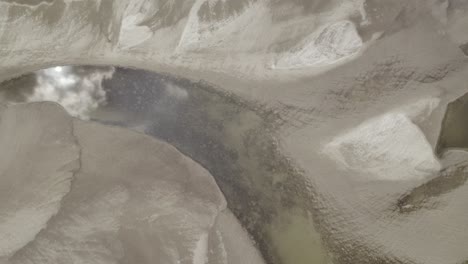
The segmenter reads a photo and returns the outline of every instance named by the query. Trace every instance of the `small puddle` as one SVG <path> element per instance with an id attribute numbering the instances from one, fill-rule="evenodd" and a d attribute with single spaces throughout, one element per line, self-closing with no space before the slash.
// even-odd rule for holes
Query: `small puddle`
<path id="1" fill-rule="evenodd" d="M 442 126 L 438 142 L 436 148 L 436 154 L 440 156 L 445 150 L 450 149 L 468 149 L 468 123 L 466 119 L 468 115 L 468 94 L 465 95 L 452 102 L 448 104 L 445 116 L 442 123 Z"/>

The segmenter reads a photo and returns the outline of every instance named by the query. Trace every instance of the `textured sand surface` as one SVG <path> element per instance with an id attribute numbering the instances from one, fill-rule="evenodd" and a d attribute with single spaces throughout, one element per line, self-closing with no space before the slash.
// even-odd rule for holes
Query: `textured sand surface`
<path id="1" fill-rule="evenodd" d="M 79 148 L 72 133 L 72 121 L 64 111 L 55 111 L 60 106 L 40 103 L 19 107 L 11 107 L 1 110 L 0 133 L 0 144 L 2 151 L 0 158 L 1 189 L 0 220 L 0 256 L 5 257 L 10 256 L 33 240 L 37 234 L 47 226 L 47 222 L 58 212 L 64 196 L 69 192 L 74 172 L 79 168 Z"/>
<path id="2" fill-rule="evenodd" d="M 263 263 L 248 237 L 235 218 L 226 211 L 225 200 L 208 172 L 167 144 L 135 132 L 71 119 L 60 106 L 50 103 L 36 103 L 7 107 L 1 114 L 2 149 L 8 149 L 11 156 L 2 155 L 2 212 L 0 220 L 1 240 L 1 263 L 155 263 L 207 263 Z M 221 240 L 214 244 L 207 238 L 213 231 Z M 213 262 L 210 253 L 214 249 L 221 255 Z M 243 244 L 242 255 L 232 244 Z M 235 248 L 228 255 L 223 248 Z"/>
<path id="3" fill-rule="evenodd" d="M 295 209 L 268 222 L 283 227 L 290 236 L 277 239 L 272 235 L 268 241 L 277 254 L 273 258 L 268 250 L 261 249 L 264 258 L 271 264 L 310 264 L 314 257 L 295 258 L 301 252 L 319 252 L 319 262 L 331 261 L 337 264 L 395 263 L 458 264 L 468 261 L 468 212 L 466 204 L 468 194 L 464 166 L 465 152 L 456 145 L 445 145 L 453 149 L 435 153 L 441 130 L 463 128 L 443 116 L 461 117 L 460 113 L 445 114 L 448 104 L 467 93 L 468 2 L 461 0 L 241 0 L 192 0 L 52 1 L 0 0 L 0 80 L 8 80 L 30 72 L 58 65 L 111 65 L 144 69 L 190 80 L 193 87 L 200 80 L 227 98 L 239 98 L 249 103 L 238 104 L 238 112 L 253 118 L 237 119 L 223 128 L 194 120 L 195 126 L 183 131 L 208 131 L 213 140 L 233 147 L 232 161 L 250 165 L 231 173 L 237 175 L 269 163 L 249 147 L 255 141 L 245 129 L 264 122 L 270 125 L 266 134 L 276 144 L 266 145 L 280 152 L 297 173 L 293 177 L 300 180 L 299 189 L 308 189 L 305 197 L 310 203 L 301 203 L 301 217 L 297 217 Z M 9 256 L 29 241 L 44 227 L 44 221 L 38 221 L 21 230 L 9 245 L 0 242 L 0 250 Z M 116 214 L 138 200 L 115 186 L 112 212 Z M 44 219 L 57 213 L 56 201 L 65 199 L 47 192 L 42 201 L 50 203 L 39 212 Z M 194 232 L 190 247 L 202 250 L 214 237 Z M 213 164 L 215 159 L 207 160 L 202 150 L 190 145 L 184 150 L 200 163 Z M 58 223 L 57 231 L 38 233 L 36 244 L 57 232 L 75 232 Z M 272 194 L 283 188 L 261 171 L 260 185 L 273 185 Z M 225 112 L 215 111 L 207 103 L 205 120 L 211 121 Z M 135 251 L 125 244 L 114 245 L 109 241 L 109 252 Z M 30 204 L 12 204 L 2 198 L 0 208 L 30 208 Z M 125 239 L 153 239 L 150 233 L 139 236 L 121 231 Z M 27 217 L 32 212 L 22 211 L 24 215 L 11 213 L 0 217 L 8 224 L 13 217 Z M 93 206 L 107 206 L 108 196 L 96 196 Z M 130 261 L 140 260 L 145 254 L 119 255 Z M 95 126 L 75 122 L 85 133 Z M 166 123 L 176 127 L 179 123 L 165 114 Z M 109 172 L 103 172 L 110 188 L 114 183 Z M 297 239 L 298 234 L 313 234 L 314 239 Z M 69 177 L 61 171 L 50 181 Z M 13 128 L 15 124 L 2 122 L 1 129 Z M 65 182 L 61 181 L 60 193 L 68 193 Z M 204 259 L 195 253 L 194 263 L 202 263 Z M 465 142 L 454 137 L 441 142 Z M 170 92 L 184 98 L 184 93 L 176 89 Z M 113 219 L 101 229 L 114 228 Z M 172 142 L 182 150 L 184 141 Z M 444 135 L 458 136 L 457 132 L 445 131 Z M 96 251 L 105 259 L 108 251 Z M 286 200 L 263 199 L 274 203 Z M 5 144 L 13 148 L 13 143 L 5 139 Z M 304 221 L 306 214 L 314 221 Z M 49 171 L 58 170 L 55 163 Z M 121 181 L 116 173 L 115 184 Z M 292 227 L 304 225 L 299 231 Z M 100 210 L 84 208 L 94 213 Z M 270 193 L 264 197 L 277 197 Z"/>

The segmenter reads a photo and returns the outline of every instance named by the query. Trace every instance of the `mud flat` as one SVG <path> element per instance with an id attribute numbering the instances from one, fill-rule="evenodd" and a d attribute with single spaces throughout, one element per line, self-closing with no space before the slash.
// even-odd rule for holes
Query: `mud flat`
<path id="1" fill-rule="evenodd" d="M 321 236 L 314 227 L 312 212 L 313 193 L 305 182 L 302 174 L 279 152 L 275 134 L 278 128 L 283 122 L 278 115 L 262 106 L 216 90 L 208 84 L 135 69 L 116 68 L 112 77 L 105 79 L 102 83 L 103 92 L 99 83 L 95 88 L 99 94 L 105 92 L 105 100 L 88 118 L 104 124 L 129 128 L 146 134 L 169 143 L 203 166 L 212 174 L 227 200 L 228 207 L 252 237 L 267 263 L 280 264 L 289 264 L 330 263 L 330 253 L 325 250 Z M 7 101 L 25 102 L 35 93 L 34 88 L 38 83 L 31 80 L 30 74 L 4 83 L 0 85 Z M 70 98 L 84 98 L 77 88 L 62 89 L 58 88 L 57 93 L 67 92 Z M 75 72 L 91 71 L 92 67 L 76 67 Z M 96 68 L 96 73 L 109 71 Z M 69 113 L 77 113 L 73 107 Z M 53 92 L 48 98 L 54 99 Z"/>
<path id="2" fill-rule="evenodd" d="M 300 172 L 279 152 L 275 132 L 282 122 L 277 115 L 261 106 L 241 99 L 235 96 L 217 91 L 207 83 L 191 81 L 139 70 L 117 68 L 113 78 L 105 81 L 104 85 L 107 95 L 107 105 L 96 112 L 93 118 L 100 121 L 133 128 L 168 142 L 193 159 L 210 171 L 226 198 L 228 206 L 253 237 L 268 263 L 277 264 L 290 264 L 329 263 L 330 259 L 322 243 L 321 237 L 314 227 L 312 215 L 312 194 Z"/>

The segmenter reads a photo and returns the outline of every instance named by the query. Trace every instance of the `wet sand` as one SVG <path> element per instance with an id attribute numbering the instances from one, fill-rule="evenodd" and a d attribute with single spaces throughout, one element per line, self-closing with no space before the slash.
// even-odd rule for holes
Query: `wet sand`
<path id="1" fill-rule="evenodd" d="M 57 1 L 52 4 L 45 1 L 26 7 L 22 1 L 1 1 L 0 47 L 0 80 L 55 65 L 82 64 L 116 65 L 139 68 L 194 80 L 206 80 L 218 96 L 212 106 L 201 103 L 181 109 L 202 111 L 200 115 L 167 111 L 160 123 L 178 128 L 176 133 L 151 123 L 139 122 L 138 103 L 134 110 L 118 114 L 112 109 L 100 109 L 113 124 L 127 125 L 138 131 L 156 130 L 160 137 L 180 142 L 179 149 L 194 137 L 204 144 L 188 145 L 184 151 L 214 172 L 227 197 L 239 193 L 274 210 L 261 210 L 245 202 L 238 202 L 239 208 L 248 207 L 261 218 L 268 218 L 284 208 L 279 202 L 294 204 L 276 191 L 284 188 L 297 191 L 299 198 L 307 188 L 307 205 L 311 205 L 314 225 L 326 246 L 333 254 L 335 264 L 413 263 L 418 264 L 461 264 L 468 258 L 466 247 L 468 240 L 467 184 L 453 185 L 448 178 L 464 179 L 443 170 L 455 164 L 451 160 L 467 159 L 463 153 L 448 151 L 451 156 L 434 156 L 435 143 L 442 119 L 411 113 L 407 110 L 424 98 L 440 104 L 422 109 L 441 112 L 454 98 L 466 93 L 468 5 L 462 0 L 428 1 L 424 0 L 308 1 L 242 1 L 242 5 L 214 0 L 211 7 L 203 0 L 176 0 L 172 6 L 163 1 L 121 1 Z M 280 179 L 289 178 L 289 166 L 306 180 L 297 187 L 282 187 L 264 175 L 274 174 L 275 165 L 256 157 L 263 155 L 280 164 Z M 333 141 L 339 150 L 344 149 L 349 166 L 323 153 L 323 147 Z M 313 63 L 324 54 L 335 58 L 328 67 L 313 67 Z M 282 157 L 287 157 L 287 166 L 270 154 L 271 140 Z M 222 112 L 220 97 L 235 98 L 233 106 Z M 242 114 L 240 118 L 231 118 L 229 129 L 222 129 L 220 119 L 230 120 L 231 113 Z M 241 185 L 231 190 L 227 186 L 235 186 L 226 175 L 239 175 Z M 292 235 L 283 237 L 285 241 L 293 241 L 299 232 L 293 228 L 282 228 Z M 169 100 L 161 109 L 178 109 L 180 100 Z M 267 167 L 260 177 L 252 177 L 251 167 Z M 265 192 L 265 197 L 245 192 L 250 185 Z M 184 131 L 177 118 L 188 124 L 197 124 L 196 129 Z M 176 89 L 167 93 L 183 98 L 191 95 Z M 277 222 L 304 224 L 310 221 L 289 219 Z M 404 212 L 399 210 L 399 206 L 414 205 L 415 210 Z M 348 47 L 349 43 L 359 44 L 363 44 L 357 53 Z M 383 116 L 395 117 L 396 110 L 398 119 L 374 122 Z M 265 129 L 278 139 L 264 139 Z M 248 228 L 253 232 L 267 233 L 258 226 Z M 364 123 L 375 129 L 355 130 Z M 232 160 L 218 167 L 214 160 Z M 435 180 L 439 176 L 448 176 L 447 181 Z M 309 214 L 301 212 L 302 219 L 309 219 Z M 280 244 L 281 249 L 298 248 Z M 275 243 L 264 243 L 270 248 L 275 248 Z M 300 240 L 287 244 L 301 245 Z M 285 261 L 296 261 L 292 255 Z"/>
<path id="2" fill-rule="evenodd" d="M 301 174 L 278 151 L 275 136 L 276 127 L 281 125 L 280 119 L 272 112 L 235 96 L 218 92 L 207 84 L 194 82 L 149 72 L 118 68 L 113 78 L 104 82 L 104 86 L 107 92 L 107 105 L 93 116 L 94 120 L 115 125 L 132 127 L 150 135 L 168 142 L 209 170 L 217 182 L 228 202 L 228 206 L 253 237 L 268 263 L 277 264 L 290 264 L 329 263 L 329 257 L 323 246 L 321 236 L 313 227 L 312 208 L 312 195 Z M 182 91 L 179 95 L 175 95 L 166 89 L 173 86 Z"/>

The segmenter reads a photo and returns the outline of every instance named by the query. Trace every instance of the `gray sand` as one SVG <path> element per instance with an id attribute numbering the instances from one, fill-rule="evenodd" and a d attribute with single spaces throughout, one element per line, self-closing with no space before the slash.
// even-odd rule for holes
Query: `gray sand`
<path id="1" fill-rule="evenodd" d="M 209 169 L 229 203 L 235 195 L 225 191 L 238 184 L 220 181 L 232 175 L 243 175 L 247 180 L 262 179 L 244 187 L 265 195 L 253 197 L 281 198 L 261 201 L 279 212 L 278 206 L 287 193 L 270 188 L 256 188 L 270 182 L 274 187 L 274 181 L 262 170 L 273 153 L 291 169 L 295 180 L 306 192 L 298 214 L 294 209 L 272 220 L 262 234 L 272 234 L 268 241 L 257 245 L 267 262 L 273 264 L 325 263 L 330 258 L 334 264 L 398 263 L 457 264 L 468 261 L 468 221 L 466 176 L 463 168 L 466 156 L 464 151 L 451 149 L 442 155 L 437 148 L 440 130 L 459 138 L 441 136 L 453 148 L 461 148 L 465 140 L 460 132 L 463 125 L 455 122 L 455 127 L 443 121 L 449 104 L 466 94 L 468 27 L 468 3 L 462 0 L 344 0 L 322 1 L 299 0 L 243 1 L 230 0 L 106 1 L 0 1 L 0 80 L 9 80 L 34 71 L 58 65 L 110 65 L 143 69 L 191 81 L 190 87 L 201 81 L 220 94 L 217 101 L 224 106 L 214 107 L 212 102 L 199 106 L 202 119 L 198 132 L 206 130 L 209 138 L 225 147 L 243 143 L 254 148 L 236 147 L 231 157 L 224 158 L 221 169 L 214 171 L 215 160 L 202 152 L 188 137 L 183 141 L 182 135 L 163 138 Z M 128 250 L 130 255 L 119 255 L 126 261 L 167 257 L 163 253 L 149 257 L 141 243 L 129 241 L 147 238 L 137 232 L 121 232 L 128 244 L 115 245 L 109 241 L 84 244 L 89 247 L 107 247 L 116 252 Z M 249 115 L 223 123 L 223 109 L 231 109 L 230 98 L 240 105 L 237 113 Z M 149 118 L 100 108 L 112 120 L 122 121 L 122 116 L 136 120 Z M 220 175 L 230 159 L 248 173 Z M 240 213 L 247 206 L 233 213 L 254 238 L 259 238 L 245 222 Z M 23 100 L 10 94 L 11 89 L 0 95 L 7 100 Z M 78 251 L 105 258 L 105 251 Z M 157 127 L 153 137 L 173 132 Z M 110 222 L 100 227 L 104 233 L 115 226 Z M 92 129 L 93 125 L 76 122 L 84 129 Z M 181 117 L 168 111 L 163 118 Z M 110 181 L 101 186 L 114 186 L 112 178 L 102 177 Z M 11 208 L 10 201 L 2 200 L 2 207 Z M 177 131 L 197 132 L 189 126 Z M 137 125 L 132 129 L 147 132 L 146 128 Z M 114 138 L 106 134 L 98 143 Z M 97 214 L 98 209 L 89 207 L 89 214 Z M 266 138 L 265 145 L 252 143 Z M 47 227 L 37 238 L 48 235 Z M 164 123 L 176 126 L 181 123 L 173 121 Z M 44 224 L 34 223 L 34 231 Z M 69 243 L 64 239 L 56 239 L 57 243 Z M 8 252 L 13 252 L 15 247 L 8 245 Z M 317 239 L 303 239 L 303 234 Z M 48 216 L 57 210 L 47 209 Z M 258 145 L 269 151 L 258 151 Z M 103 206 L 97 200 L 92 206 Z M 257 169 L 261 177 L 253 177 Z M 246 132 L 250 127 L 258 130 Z"/>

